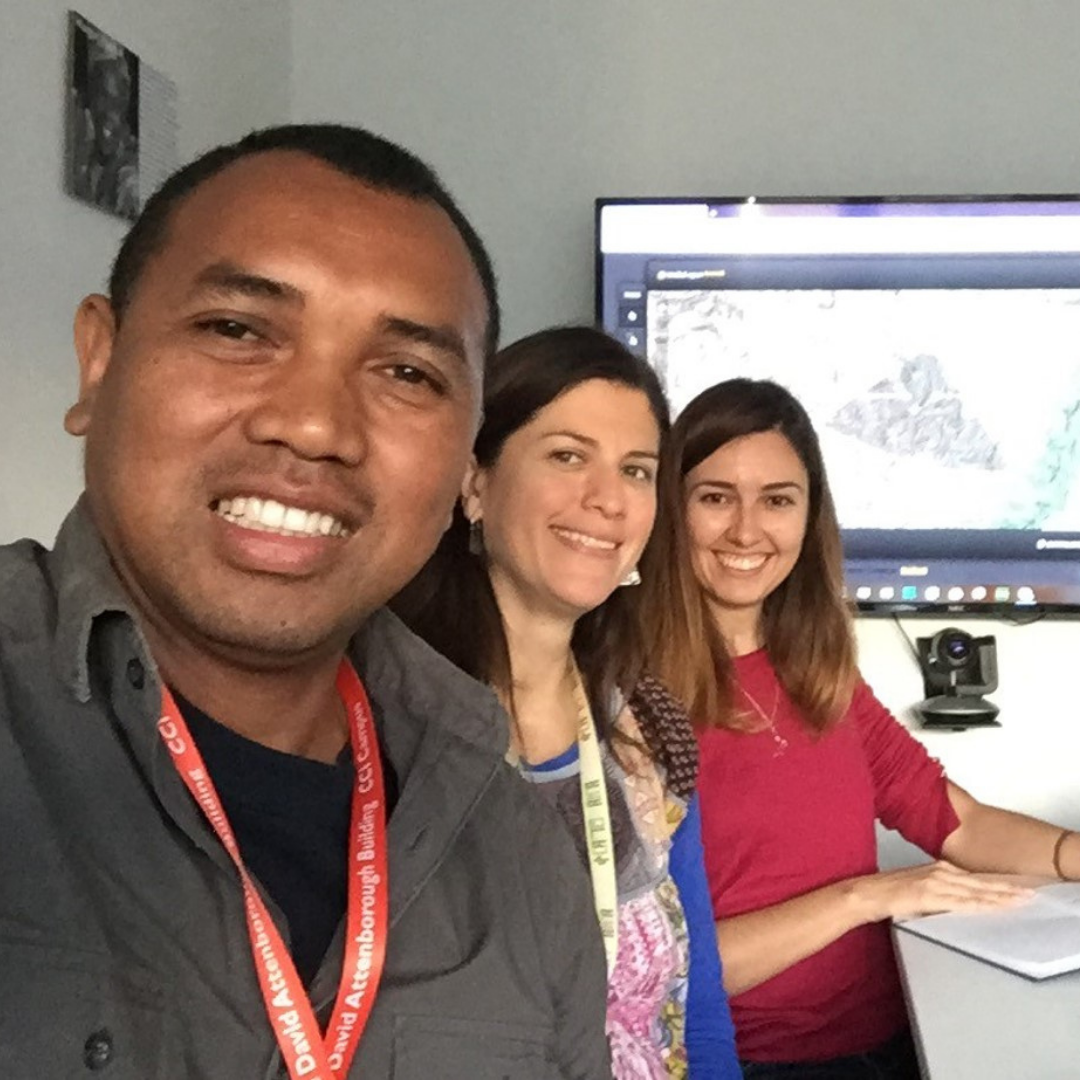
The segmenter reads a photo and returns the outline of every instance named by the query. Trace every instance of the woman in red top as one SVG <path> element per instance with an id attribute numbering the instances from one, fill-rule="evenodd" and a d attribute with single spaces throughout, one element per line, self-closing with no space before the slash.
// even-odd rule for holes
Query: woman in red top
<path id="1" fill-rule="evenodd" d="M 842 597 L 842 558 L 839 530 L 816 436 L 804 408 L 784 389 L 772 382 L 732 379 L 698 395 L 676 421 L 660 478 L 660 510 L 654 541 L 642 565 L 644 612 L 657 674 L 688 703 L 698 721 L 701 761 L 699 788 L 710 890 L 739 1051 L 747 1078 L 919 1077 L 888 932 L 888 919 L 943 911 L 974 910 L 1018 902 L 1027 891 L 970 871 L 1022 872 L 1080 878 L 1080 836 L 1027 817 L 984 805 L 946 778 L 940 766 L 879 702 L 858 674 L 850 616 Z M 877 870 L 875 820 L 899 831 L 934 857 L 927 865 L 891 872 Z"/>

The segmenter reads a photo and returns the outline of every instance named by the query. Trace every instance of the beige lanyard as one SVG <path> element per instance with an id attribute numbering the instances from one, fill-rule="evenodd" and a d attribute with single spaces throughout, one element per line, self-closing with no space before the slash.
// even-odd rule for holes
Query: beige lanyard
<path id="1" fill-rule="evenodd" d="M 574 669 L 574 692 L 578 715 L 578 740 L 581 795 L 586 839 L 595 906 L 604 944 L 609 975 L 615 966 L 618 950 L 618 901 L 614 847 L 607 789 L 599 741 L 592 713 L 576 663 Z"/>

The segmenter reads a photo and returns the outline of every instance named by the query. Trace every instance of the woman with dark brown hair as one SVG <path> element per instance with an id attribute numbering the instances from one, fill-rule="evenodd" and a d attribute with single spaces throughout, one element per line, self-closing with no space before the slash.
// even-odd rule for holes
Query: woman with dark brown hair
<path id="1" fill-rule="evenodd" d="M 704 872 L 694 786 L 697 764 L 696 745 L 686 712 L 647 672 L 636 606 L 637 564 L 655 522 L 657 461 L 669 426 L 666 402 L 654 372 L 617 342 L 591 328 L 560 328 L 527 337 L 497 353 L 485 376 L 484 420 L 475 444 L 475 466 L 465 482 L 461 506 L 433 560 L 394 605 L 409 625 L 457 665 L 493 687 L 508 712 L 511 759 L 539 793 L 560 812 L 589 871 L 608 956 L 608 1031 L 617 1080 L 654 1080 L 691 1075 L 697 1080 L 734 1080 L 739 1074 Z"/>
<path id="2" fill-rule="evenodd" d="M 747 1078 L 915 1078 L 919 1075 L 889 937 L 888 919 L 943 911 L 983 909 L 1021 901 L 1028 891 L 972 870 L 1080 877 L 1080 836 L 979 802 L 946 778 L 938 762 L 893 718 L 858 675 L 850 614 L 842 595 L 842 557 L 839 529 L 816 434 L 804 409 L 788 391 L 772 382 L 733 378 L 702 393 L 678 416 L 661 469 L 657 528 L 643 564 L 643 620 L 654 670 L 692 709 L 701 753 L 699 784 L 707 872 L 740 1056 Z M 935 858 L 934 863 L 893 872 L 878 872 L 875 820 L 896 829 Z"/>

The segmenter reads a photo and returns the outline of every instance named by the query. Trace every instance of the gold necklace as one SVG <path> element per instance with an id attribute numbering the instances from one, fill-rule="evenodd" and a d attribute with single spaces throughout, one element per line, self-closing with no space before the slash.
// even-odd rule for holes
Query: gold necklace
<path id="1" fill-rule="evenodd" d="M 785 752 L 789 745 L 788 740 L 778 733 L 775 726 L 775 720 L 779 702 L 780 687 L 777 685 L 771 712 L 767 714 L 753 695 L 744 687 L 740 686 L 740 691 L 750 705 L 761 719 L 766 728 L 771 734 L 774 743 L 773 752 L 773 757 L 779 757 Z"/>

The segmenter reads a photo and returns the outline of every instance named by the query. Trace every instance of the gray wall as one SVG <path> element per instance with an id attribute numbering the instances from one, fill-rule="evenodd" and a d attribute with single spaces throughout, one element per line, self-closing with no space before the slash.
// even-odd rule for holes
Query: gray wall
<path id="1" fill-rule="evenodd" d="M 467 205 L 492 247 L 502 280 L 511 337 L 559 320 L 591 316 L 592 200 L 599 195 L 896 194 L 1075 190 L 1079 186 L 1080 4 L 1039 0 L 775 0 L 766 4 L 721 0 L 551 0 L 528 6 L 496 0 L 362 4 L 340 0 L 310 0 L 297 8 L 293 56 L 295 116 L 304 119 L 337 115 L 378 128 L 432 158 Z"/>
<path id="2" fill-rule="evenodd" d="M 63 94 L 68 6 L 53 0 L 4 0 L 0 26 L 5 51 L 0 67 L 0 194 L 0 482 L 0 543 L 28 534 L 49 541 L 80 487 L 80 445 L 62 433 L 60 418 L 76 394 L 77 378 L 70 331 L 73 312 L 81 296 L 102 287 L 125 224 L 62 193 L 65 101 Z M 256 126 L 287 117 L 290 105 L 290 8 L 288 0 L 186 0 L 176 3 L 165 0 L 82 0 L 78 11 L 179 84 L 179 138 L 182 157 Z"/>

